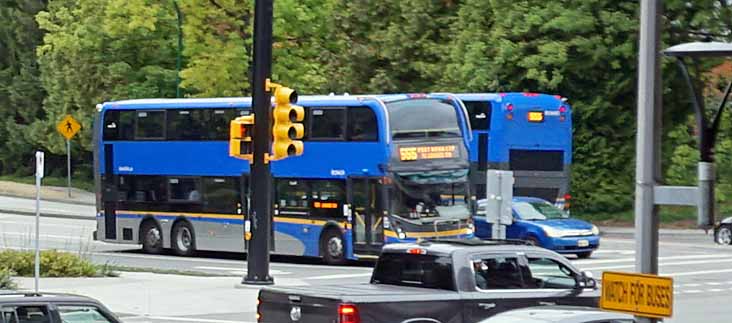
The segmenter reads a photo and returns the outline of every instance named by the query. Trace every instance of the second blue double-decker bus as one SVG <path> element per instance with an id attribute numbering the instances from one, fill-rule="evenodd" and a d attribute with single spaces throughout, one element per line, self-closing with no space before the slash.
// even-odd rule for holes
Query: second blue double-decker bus
<path id="1" fill-rule="evenodd" d="M 277 254 L 323 257 L 328 264 L 378 255 L 384 243 L 415 240 L 420 238 L 469 237 L 473 234 L 468 182 L 470 129 L 466 111 L 453 95 L 391 95 L 387 96 L 302 96 L 298 102 L 306 109 L 304 155 L 272 162 L 274 206 L 273 250 Z M 95 238 L 112 243 L 142 244 L 144 250 L 153 254 L 169 247 L 180 255 L 190 255 L 196 250 L 245 252 L 247 246 L 245 237 L 249 199 L 248 163 L 228 156 L 229 122 L 236 117 L 250 113 L 251 100 L 247 98 L 219 98 L 215 99 L 153 99 L 110 102 L 99 105 L 95 129 L 95 160 L 98 194 L 98 224 Z"/>
<path id="2" fill-rule="evenodd" d="M 469 144 L 471 167 L 471 180 L 475 185 L 473 190 L 479 199 L 485 198 L 486 169 L 513 170 L 515 179 L 514 196 L 526 196 L 539 197 L 558 204 L 563 204 L 568 199 L 571 162 L 572 162 L 572 123 L 571 108 L 564 98 L 552 95 L 533 93 L 466 93 L 457 95 L 463 102 L 468 112 L 473 135 Z"/>

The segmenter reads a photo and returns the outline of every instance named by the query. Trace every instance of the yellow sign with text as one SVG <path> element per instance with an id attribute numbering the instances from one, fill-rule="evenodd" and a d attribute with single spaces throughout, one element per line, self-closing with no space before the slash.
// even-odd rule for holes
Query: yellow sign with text
<path id="1" fill-rule="evenodd" d="M 457 146 L 453 145 L 445 145 L 441 146 L 431 146 L 409 147 L 400 147 L 399 149 L 400 161 L 411 161 L 427 159 L 438 159 L 455 158 L 456 154 Z"/>
<path id="2" fill-rule="evenodd" d="M 69 140 L 75 136 L 77 132 L 81 129 L 81 125 L 70 115 L 66 115 L 57 125 L 57 131 L 68 140 Z"/>
<path id="3" fill-rule="evenodd" d="M 671 317 L 673 312 L 673 279 L 669 277 L 664 277 L 652 275 L 630 273 L 610 272 L 603 272 L 601 293 L 600 307 L 607 310 L 624 312 L 634 314 L 639 316 L 656 318 Z"/>

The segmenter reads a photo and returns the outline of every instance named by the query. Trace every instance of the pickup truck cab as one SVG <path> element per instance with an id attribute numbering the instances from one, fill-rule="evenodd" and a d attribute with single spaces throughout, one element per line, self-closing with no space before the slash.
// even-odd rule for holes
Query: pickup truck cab
<path id="1" fill-rule="evenodd" d="M 260 291 L 257 310 L 258 322 L 341 323 L 401 322 L 406 323 L 447 323 L 476 322 L 501 312 L 522 307 L 545 305 L 572 305 L 597 307 L 599 295 L 594 279 L 579 271 L 564 257 L 554 252 L 519 241 L 474 239 L 430 241 L 386 245 L 376 264 L 370 283 L 361 284 L 278 288 L 265 288 Z"/>

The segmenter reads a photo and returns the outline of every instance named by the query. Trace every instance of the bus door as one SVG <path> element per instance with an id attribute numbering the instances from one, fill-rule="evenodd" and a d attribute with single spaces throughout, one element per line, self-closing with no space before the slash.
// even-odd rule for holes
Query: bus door
<path id="1" fill-rule="evenodd" d="M 104 211 L 104 238 L 110 240 L 117 240 L 117 234 L 116 212 L 118 196 L 117 185 L 117 177 L 114 173 L 113 162 L 114 156 L 112 144 L 105 144 L 103 148 L 104 150 L 104 168 L 105 172 L 102 185 L 103 187 L 103 198 L 102 196 Z"/>
<path id="2" fill-rule="evenodd" d="M 382 200 L 379 187 L 378 179 L 372 178 L 350 178 L 349 181 L 348 197 L 352 215 L 351 220 L 354 249 L 354 253 L 373 254 L 379 254 L 384 242 L 383 221 L 383 214 Z"/>

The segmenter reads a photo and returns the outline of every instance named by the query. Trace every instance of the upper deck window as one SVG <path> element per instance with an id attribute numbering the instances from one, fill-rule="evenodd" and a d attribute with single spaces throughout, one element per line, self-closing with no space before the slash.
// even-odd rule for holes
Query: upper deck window
<path id="1" fill-rule="evenodd" d="M 378 125 L 376 116 L 370 108 L 366 107 L 357 107 L 348 109 L 348 141 L 378 141 Z"/>
<path id="2" fill-rule="evenodd" d="M 107 110 L 104 115 L 104 123 L 103 136 L 104 140 L 134 140 L 135 111 L 123 110 Z"/>
<path id="3" fill-rule="evenodd" d="M 465 105 L 468 112 L 470 118 L 471 128 L 474 130 L 490 130 L 491 110 L 491 103 L 487 101 L 464 101 L 464 105 Z"/>
<path id="4" fill-rule="evenodd" d="M 205 114 L 206 110 L 199 109 L 181 110 L 168 110 L 167 123 L 167 140 L 200 140 L 206 137 L 207 133 L 207 122 Z"/>
<path id="5" fill-rule="evenodd" d="M 165 111 L 137 111 L 136 113 L 137 119 L 135 135 L 137 139 L 165 139 Z"/>
<path id="6" fill-rule="evenodd" d="M 310 108 L 310 130 L 308 135 L 308 139 L 313 140 L 345 140 L 346 112 L 345 108 Z"/>
<path id="7" fill-rule="evenodd" d="M 411 99 L 392 102 L 386 104 L 389 115 L 389 121 L 393 139 L 416 138 L 439 137 L 461 137 L 460 126 L 458 122 L 457 110 L 450 101 L 438 99 Z"/>

